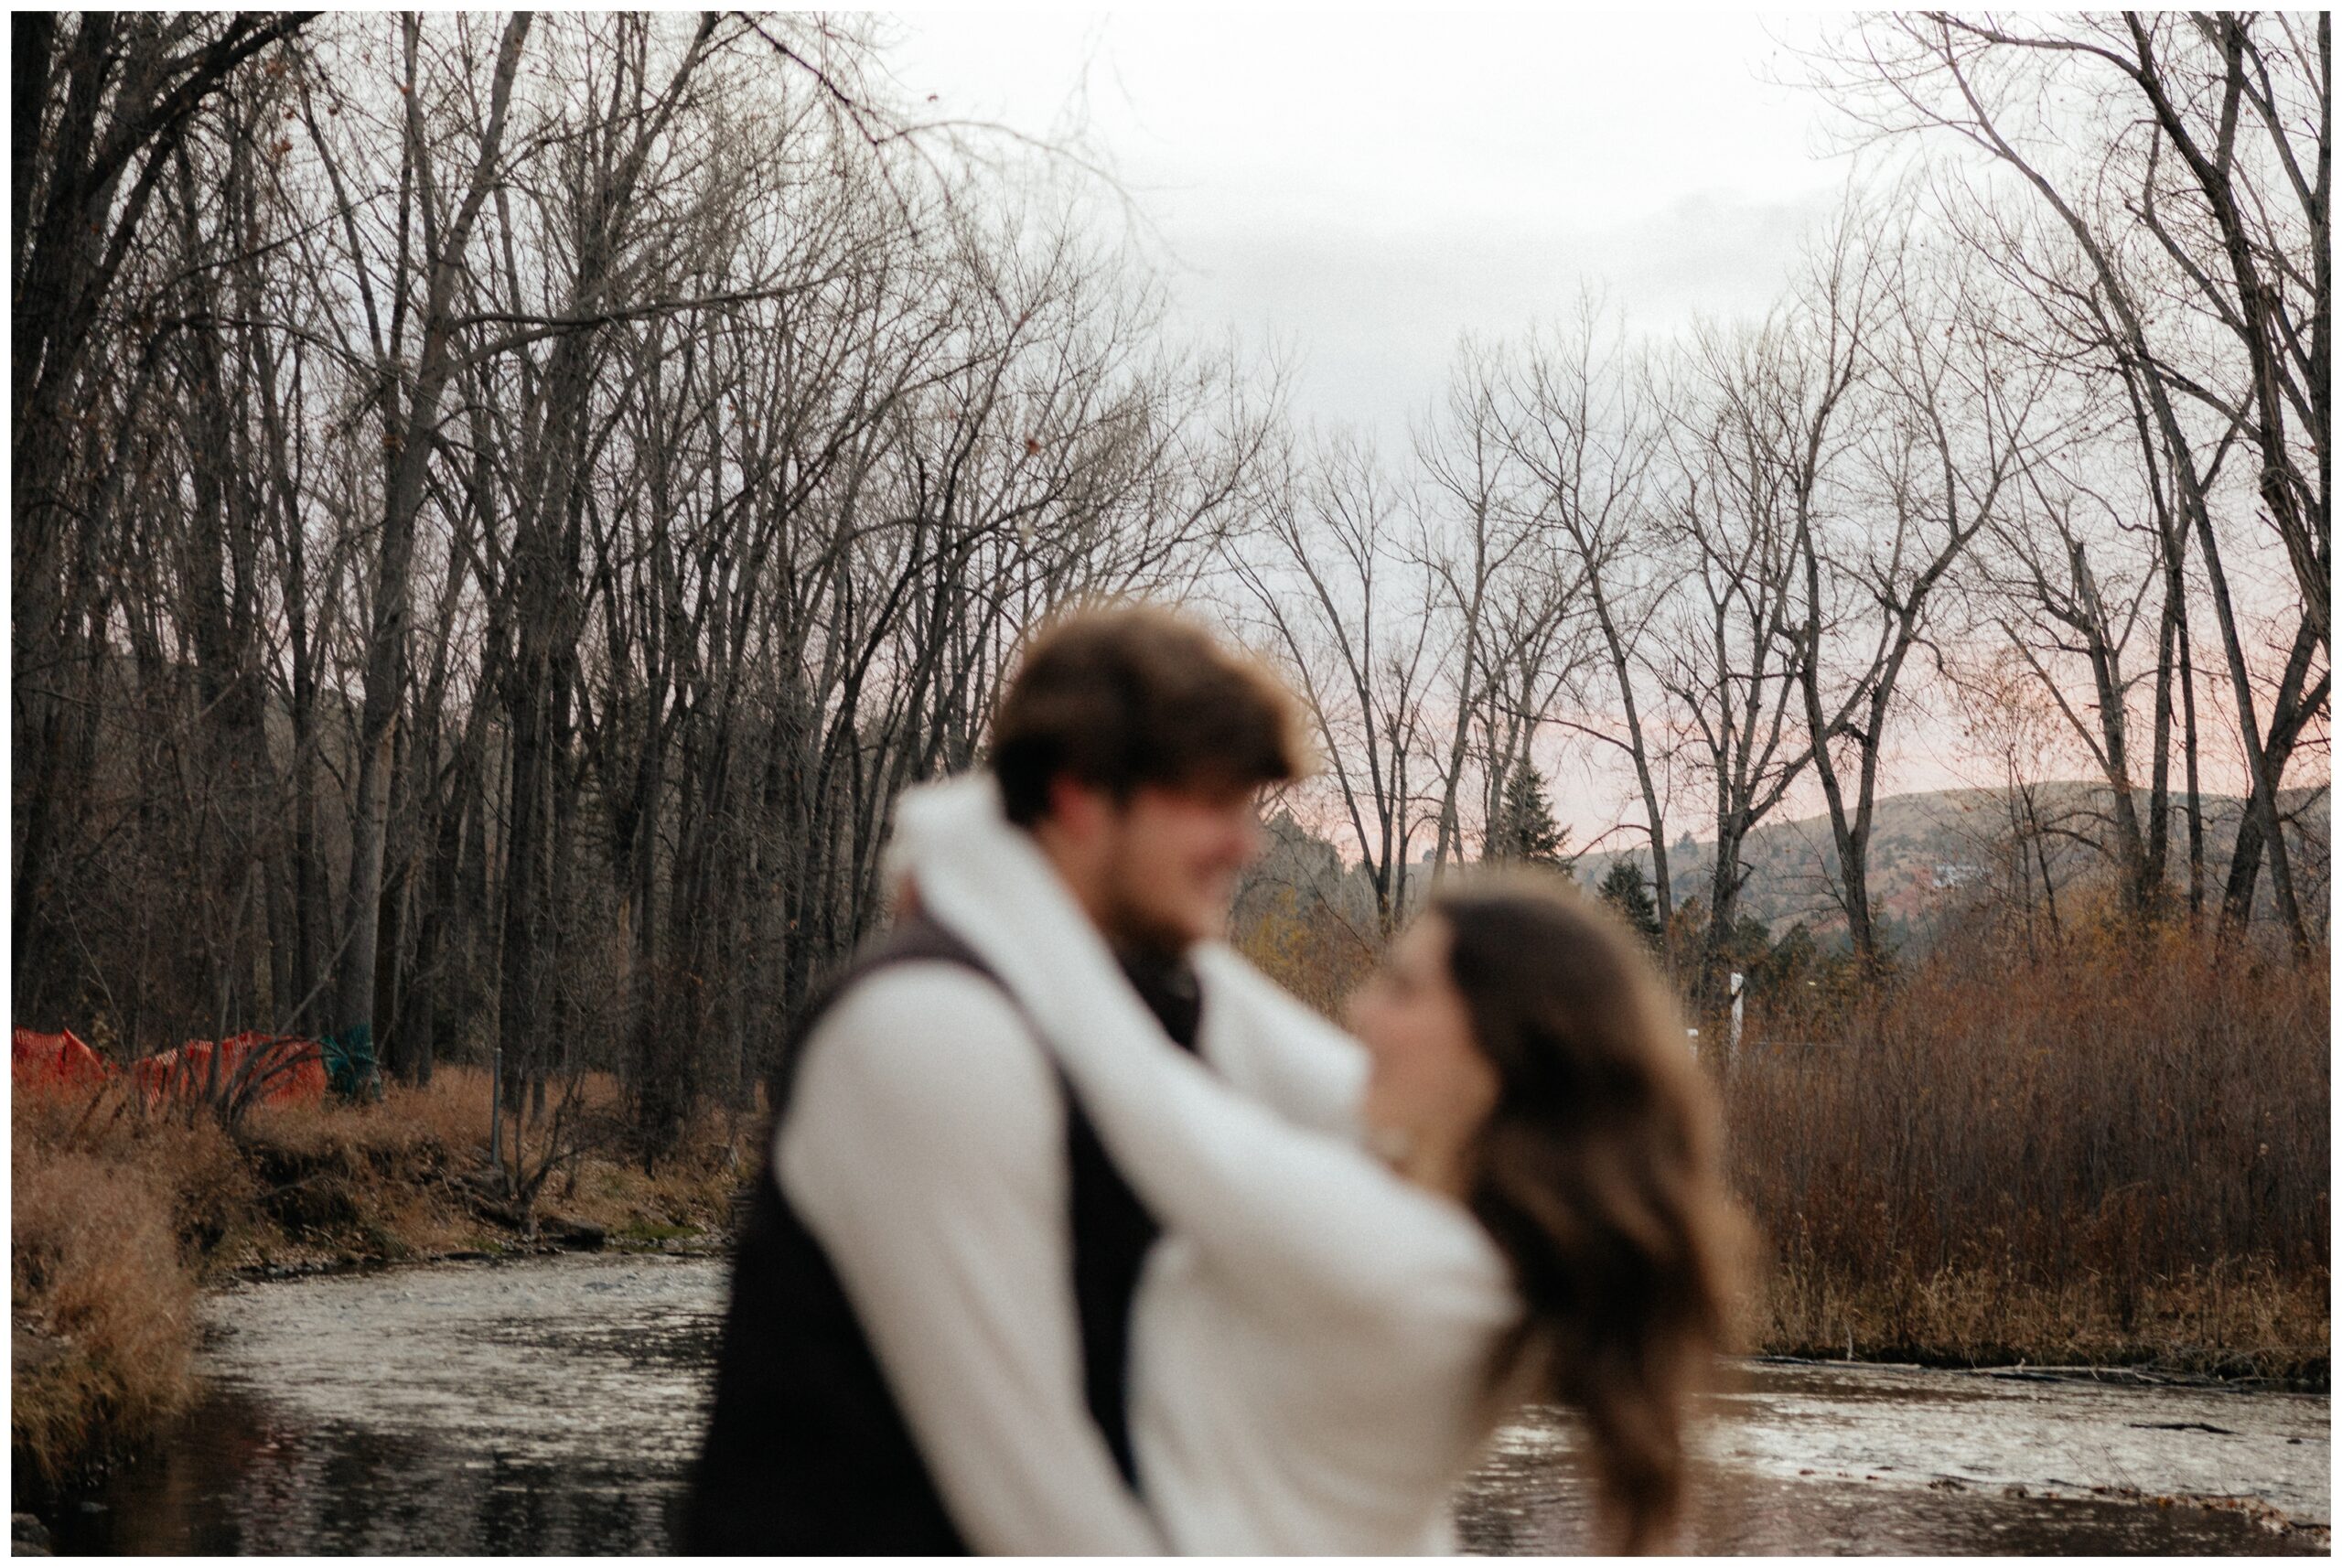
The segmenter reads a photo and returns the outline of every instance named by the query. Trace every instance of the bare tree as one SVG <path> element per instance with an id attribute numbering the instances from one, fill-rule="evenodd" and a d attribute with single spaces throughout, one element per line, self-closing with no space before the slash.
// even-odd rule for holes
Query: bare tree
<path id="1" fill-rule="evenodd" d="M 1789 703 L 1799 692 L 1803 644 L 1796 621 L 1799 542 L 1821 478 L 1848 438 L 1842 415 L 1857 365 L 1853 332 L 1808 336 L 1794 318 L 1778 317 L 1759 329 L 1701 328 L 1676 366 L 1668 403 L 1666 548 L 1681 585 L 1667 611 L 1659 682 L 1671 699 L 1700 763 L 1715 824 L 1715 859 L 1693 991 L 1704 1006 L 1722 1003 L 1724 954 L 1749 870 L 1740 853 L 1753 829 L 1778 806 L 1811 758 L 1812 740 L 1789 721 Z"/>
<path id="2" fill-rule="evenodd" d="M 616 1070 L 640 1157 L 661 1159 L 707 1092 L 743 1105 L 818 978 L 879 919 L 877 854 L 903 785 L 976 759 L 1000 679 L 1027 626 L 1079 596 L 1191 587 L 1268 450 L 1228 362 L 1166 341 L 1159 288 L 979 159 L 939 156 L 878 94 L 861 24 L 813 18 L 340 16 L 310 26 L 102 20 L 44 63 L 20 51 L 19 167 L 71 179 L 76 92 L 130 111 L 216 65 L 171 124 L 104 284 L 116 304 L 44 332 L 43 356 L 79 354 L 71 460 L 58 467 L 46 641 L 19 616 L 19 736 L 55 727 L 54 774 L 17 797 L 20 911 L 51 940 L 18 946 L 27 1014 L 73 1016 L 134 1050 L 235 1026 L 333 1031 L 417 1080 L 443 1056 L 508 1063 L 502 1094 L 524 1122 L 507 1181 L 532 1194 L 585 1127 L 574 1093 L 588 1070 Z M 19 282 L 46 209 L 19 186 Z M 122 59 L 161 78 L 106 86 Z"/>
<path id="3" fill-rule="evenodd" d="M 57 938 L 55 871 L 60 803 L 89 786 L 67 769 L 74 758 L 93 756 L 87 726 L 98 692 L 69 692 L 70 650 L 85 650 L 91 670 L 102 666 L 102 516 L 90 515 L 83 500 L 118 498 L 128 451 L 94 435 L 85 417 L 119 368 L 96 361 L 104 316 L 121 304 L 117 285 L 149 234 L 154 199 L 176 168 L 198 111 L 252 60 L 296 35 L 314 14 L 165 15 L 23 13 L 12 19 L 13 591 L 12 736 L 31 773 L 16 797 L 13 969 L 18 989 L 38 993 Z M 142 341 L 129 350 L 132 415 L 151 392 L 167 328 L 159 312 L 136 306 L 127 311 Z"/>
<path id="4" fill-rule="evenodd" d="M 1327 442 L 1300 478 L 1263 499 L 1258 530 L 1230 561 L 1268 639 L 1285 659 L 1315 721 L 1336 799 L 1370 888 L 1380 933 L 1386 937 L 1408 913 L 1411 848 L 1423 805 L 1419 783 L 1434 739 L 1425 712 L 1438 651 L 1420 585 L 1407 582 L 1401 499 L 1370 448 L 1348 437 Z"/>
<path id="5" fill-rule="evenodd" d="M 1832 890 L 1847 921 L 1851 948 L 1861 963 L 1875 967 L 1882 956 L 1872 908 L 1869 857 L 1887 726 L 1900 720 L 1908 662 L 1935 629 L 1937 598 L 1980 531 L 2009 509 L 2004 499 L 2021 473 L 2028 424 L 2045 391 L 2047 371 L 2020 360 L 1979 277 L 1939 241 L 1913 231 L 1913 210 L 1854 203 L 1841 216 L 1816 253 L 1799 311 L 1804 330 L 1821 340 L 1824 361 L 1846 364 L 1858 435 L 1842 453 L 1836 474 L 1808 470 L 1799 478 L 1795 547 L 1803 601 L 1797 668 L 1810 746 L 1836 854 Z M 1819 420 L 1807 450 L 1822 456 Z"/>
<path id="6" fill-rule="evenodd" d="M 1593 639 L 1589 662 L 1602 672 L 1595 682 L 1574 671 L 1577 713 L 1605 719 L 1563 718 L 1563 729 L 1618 751 L 1629 768 L 1642 809 L 1660 920 L 1664 924 L 1674 910 L 1666 838 L 1667 770 L 1673 748 L 1653 722 L 1658 686 L 1651 628 L 1669 588 L 1653 512 L 1660 501 L 1652 467 L 1661 447 L 1648 384 L 1615 338 L 1604 342 L 1605 317 L 1598 299 L 1582 295 L 1574 317 L 1558 329 L 1531 338 L 1513 372 L 1507 423 L 1508 446 L 1536 485 L 1535 514 L 1555 579 L 1552 598 L 1560 603 L 1564 582 L 1577 589 Z"/>
<path id="7" fill-rule="evenodd" d="M 1978 152 L 2027 191 L 2087 265 L 2167 473 L 2176 508 L 2191 526 L 2229 666 L 2230 697 L 2251 783 L 2252 836 L 2240 838 L 2224 905 L 2224 928 L 2240 928 L 2265 854 L 2280 919 L 2299 952 L 2309 940 L 2279 818 L 2278 791 L 2295 741 L 2324 710 L 2330 679 L 2330 253 L 2326 236 L 2330 198 L 2330 22 L 2231 13 L 2100 16 L 2047 27 L 1927 12 L 1864 22 L 1822 63 L 1832 92 L 1865 132 L 1950 138 Z M 2251 487 L 2299 596 L 2298 621 L 2272 692 L 2258 681 L 2227 558 L 2245 542 L 2222 527 L 2218 473 L 2229 440 L 2242 436 L 2259 457 Z M 2050 124 L 2079 103 L 2100 134 L 2079 144 Z"/>
<path id="8" fill-rule="evenodd" d="M 1455 644 L 1451 704 L 1455 717 L 1438 768 L 1440 794 L 1434 822 L 1434 874 L 1466 852 L 1460 803 L 1472 763 L 1477 762 L 1479 822 L 1488 824 L 1517 758 L 1524 756 L 1555 676 L 1548 670 L 1557 626 L 1568 611 L 1569 596 L 1549 579 L 1531 580 L 1541 560 L 1518 463 L 1505 442 L 1500 365 L 1490 348 L 1466 341 L 1456 355 L 1441 417 L 1415 434 L 1413 457 L 1429 490 L 1422 569 L 1429 573 L 1436 596 L 1429 611 L 1448 619 Z"/>

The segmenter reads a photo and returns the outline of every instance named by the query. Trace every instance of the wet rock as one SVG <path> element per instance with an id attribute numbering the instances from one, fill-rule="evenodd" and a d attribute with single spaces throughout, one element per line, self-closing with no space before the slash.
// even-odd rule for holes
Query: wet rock
<path id="1" fill-rule="evenodd" d="M 540 1230 L 548 1238 L 564 1248 L 584 1251 L 598 1251 L 604 1248 L 608 1239 L 607 1228 L 589 1222 L 574 1220 L 548 1215 L 541 1220 Z"/>
<path id="2" fill-rule="evenodd" d="M 2132 1423 L 2127 1423 L 2134 1429 L 2160 1431 L 2191 1431 L 2220 1435 L 2238 1435 L 2234 1431 L 2202 1422 Z"/>

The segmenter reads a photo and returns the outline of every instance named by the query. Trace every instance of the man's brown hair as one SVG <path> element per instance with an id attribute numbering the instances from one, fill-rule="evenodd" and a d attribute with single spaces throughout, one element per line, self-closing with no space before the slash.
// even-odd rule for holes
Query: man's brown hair
<path id="1" fill-rule="evenodd" d="M 1169 611 L 1143 605 L 1076 611 L 1036 634 L 1000 704 L 994 725 L 991 759 L 1009 820 L 1027 828 L 1047 814 L 1049 784 L 1062 772 L 1122 801 L 1141 786 L 1204 789 L 1251 788 L 1295 779 L 1304 771 L 1304 752 L 1293 702 L 1284 686 L 1251 658 L 1226 647 L 1201 628 Z"/>

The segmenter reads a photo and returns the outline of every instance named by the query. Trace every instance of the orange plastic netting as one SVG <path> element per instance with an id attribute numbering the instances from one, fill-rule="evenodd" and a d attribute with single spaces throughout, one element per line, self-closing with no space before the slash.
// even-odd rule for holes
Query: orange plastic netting
<path id="1" fill-rule="evenodd" d="M 70 1031 L 47 1035 L 18 1027 L 12 1032 L 12 1061 L 14 1082 L 18 1090 L 48 1091 L 91 1090 L 102 1084 L 113 1075 L 107 1063 Z"/>
<path id="2" fill-rule="evenodd" d="M 216 1042 L 194 1041 L 132 1063 L 127 1075 L 150 1104 L 168 1096 L 199 1095 L 259 1081 L 259 1100 L 278 1104 L 322 1100 L 328 1082 L 322 1052 L 317 1041 L 251 1031 Z M 70 1031 L 48 1035 L 19 1027 L 13 1031 L 14 1083 L 19 1092 L 88 1091 L 113 1079 L 114 1069 Z"/>
<path id="3" fill-rule="evenodd" d="M 202 1094 L 226 1089 L 242 1082 L 262 1082 L 258 1098 L 264 1102 L 283 1103 L 320 1101 L 326 1090 L 326 1072 L 321 1050 L 313 1040 L 248 1032 L 216 1042 L 189 1041 L 174 1049 L 144 1058 L 132 1065 L 131 1076 L 149 1101 L 169 1095 Z"/>

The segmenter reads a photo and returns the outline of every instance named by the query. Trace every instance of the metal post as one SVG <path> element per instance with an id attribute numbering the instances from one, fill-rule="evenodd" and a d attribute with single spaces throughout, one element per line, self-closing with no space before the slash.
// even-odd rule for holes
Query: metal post
<path id="1" fill-rule="evenodd" d="M 498 1172 L 498 1184 L 500 1190 L 504 1185 L 504 1168 L 501 1157 L 500 1136 L 500 1071 L 501 1051 L 500 1040 L 492 1050 L 490 1082 L 491 1113 L 491 1159 Z"/>
<path id="2" fill-rule="evenodd" d="M 1728 1062 L 1736 1058 L 1741 1045 L 1744 1000 L 1744 974 L 1740 972 L 1732 972 L 1730 975 L 1731 1017 L 1730 1033 L 1727 1058 Z"/>

